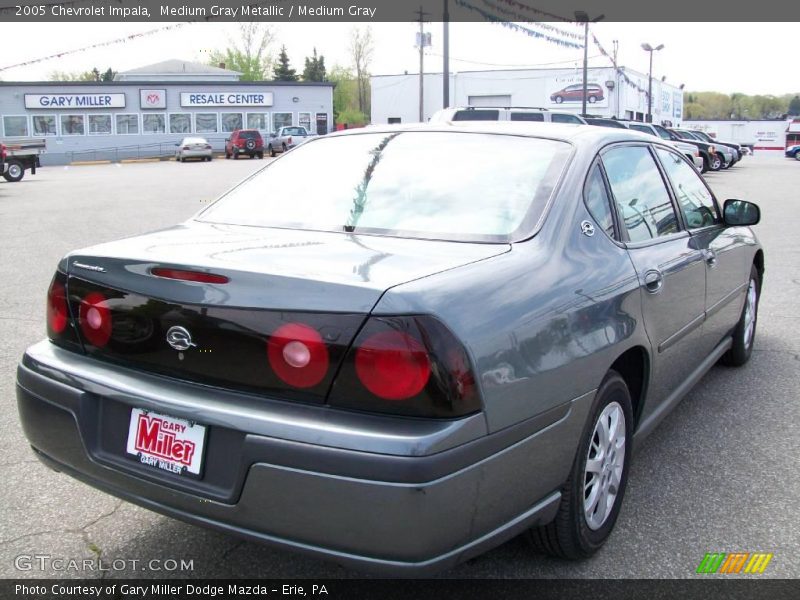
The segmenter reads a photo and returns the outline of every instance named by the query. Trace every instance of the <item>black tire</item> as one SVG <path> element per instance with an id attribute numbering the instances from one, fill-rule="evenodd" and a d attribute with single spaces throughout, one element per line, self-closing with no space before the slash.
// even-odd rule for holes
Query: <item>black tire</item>
<path id="1" fill-rule="evenodd" d="M 589 95 L 587 100 L 588 100 L 589 103 L 593 103 L 592 104 L 597 102 L 597 97 L 593 95 Z"/>
<path id="2" fill-rule="evenodd" d="M 249 156 L 250 159 L 254 159 L 255 157 L 255 153 L 250 153 Z"/>
<path id="3" fill-rule="evenodd" d="M 617 372 L 610 370 L 599 387 L 573 463 L 572 471 L 562 489 L 562 496 L 558 512 L 552 523 L 531 529 L 526 533 L 535 550 L 561 558 L 573 560 L 588 558 L 601 548 L 613 529 L 623 501 L 631 459 L 633 432 L 632 402 L 628 388 L 624 380 Z M 616 496 L 607 516 L 597 529 L 590 528 L 583 508 L 586 480 L 586 465 L 593 443 L 596 425 L 603 410 L 615 401 L 622 410 L 625 422 L 624 460 Z"/>
<path id="4" fill-rule="evenodd" d="M 563 103 L 563 97 L 559 95 L 555 97 L 554 100 L 556 104 L 559 104 Z"/>
<path id="5" fill-rule="evenodd" d="M 800 161 L 800 152 L 796 152 L 794 156 L 795 160 L 796 160 Z"/>
<path id="6" fill-rule="evenodd" d="M 234 160 L 238 160 L 239 156 L 239 152 L 235 149 L 234 148 L 232 155 L 233 153 L 233 158 Z"/>
<path id="7" fill-rule="evenodd" d="M 287 147 L 285 143 L 283 144 L 282 145 L 282 151 L 283 153 L 287 152 Z"/>
<path id="8" fill-rule="evenodd" d="M 749 360 L 752 353 L 757 327 L 757 314 L 760 297 L 761 285 L 760 277 L 755 265 L 752 265 L 744 304 L 740 318 L 733 331 L 733 343 L 731 348 L 722 356 L 721 361 L 724 365 L 735 367 L 743 366 Z M 750 285 L 754 286 L 755 294 L 755 300 L 753 310 L 752 330 L 748 339 L 746 335 L 747 320 L 750 289 Z"/>
<path id="9" fill-rule="evenodd" d="M 264 157 L 264 153 L 265 152 L 261 151 L 257 153 L 257 155 L 259 159 L 263 159 Z"/>
<path id="10" fill-rule="evenodd" d="M 268 148 L 268 150 L 270 157 L 275 157 L 276 155 L 275 151 L 272 145 L 271 144 Z"/>
<path id="11" fill-rule="evenodd" d="M 25 172 L 25 167 L 20 161 L 12 159 L 5 164 L 5 172 L 3 175 L 4 179 L 9 182 L 18 182 L 23 179 Z"/>
<path id="12" fill-rule="evenodd" d="M 703 162 L 703 166 L 701 170 L 701 174 L 706 174 L 709 170 L 709 160 L 707 155 L 703 154 L 702 157 Z"/>
<path id="13" fill-rule="evenodd" d="M 230 159 L 231 157 L 231 156 L 226 150 L 225 155 L 225 159 Z"/>
<path id="14" fill-rule="evenodd" d="M 718 171 L 721 169 L 724 162 L 719 155 L 715 155 L 709 159 L 709 170 L 714 171 Z"/>

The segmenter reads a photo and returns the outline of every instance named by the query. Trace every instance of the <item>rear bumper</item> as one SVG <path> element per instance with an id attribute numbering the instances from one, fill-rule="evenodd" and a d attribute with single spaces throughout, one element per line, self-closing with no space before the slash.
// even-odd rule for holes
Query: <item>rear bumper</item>
<path id="1" fill-rule="evenodd" d="M 38 457 L 48 465 L 100 489 L 163 514 L 251 539 L 326 558 L 362 570 L 418 575 L 446 568 L 480 553 L 534 525 L 551 521 L 558 509 L 560 484 L 566 479 L 593 394 L 589 394 L 491 437 L 480 433 L 481 415 L 436 425 L 439 429 L 403 435 L 387 431 L 383 453 L 367 447 L 376 440 L 334 442 L 338 434 L 315 431 L 320 444 L 301 440 L 302 419 L 284 419 L 283 435 L 266 435 L 258 418 L 239 419 L 240 404 L 226 402 L 227 392 L 217 393 L 217 414 L 198 385 L 179 384 L 198 401 L 190 406 L 169 387 L 176 383 L 164 380 L 163 397 L 177 399 L 170 406 L 152 390 L 153 377 L 141 373 L 142 393 L 135 397 L 123 376 L 101 377 L 102 371 L 119 370 L 42 342 L 29 349 L 18 369 L 17 398 L 23 428 Z M 114 437 L 119 437 L 133 405 L 203 422 L 209 426 L 206 475 L 200 482 L 149 469 L 114 450 Z M 355 415 L 348 438 L 360 438 L 358 421 L 366 416 Z M 334 418 L 328 420 L 331 429 L 346 429 Z M 325 411 L 319 407 L 304 407 L 303 411 Z M 246 429 L 237 425 L 246 420 L 252 424 Z"/>

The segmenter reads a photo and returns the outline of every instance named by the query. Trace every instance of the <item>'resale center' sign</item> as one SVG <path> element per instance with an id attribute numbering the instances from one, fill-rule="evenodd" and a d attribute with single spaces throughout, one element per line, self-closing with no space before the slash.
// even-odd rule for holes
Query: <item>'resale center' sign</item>
<path id="1" fill-rule="evenodd" d="M 273 105 L 273 94 L 270 92 L 257 92 L 234 91 L 230 92 L 220 92 L 204 93 L 186 92 L 180 94 L 180 103 L 182 107 L 268 107 Z"/>
<path id="2" fill-rule="evenodd" d="M 126 106 L 125 99 L 125 94 L 119 93 L 105 93 L 93 94 L 25 94 L 25 107 L 32 109 L 75 109 L 98 108 L 123 108 Z"/>

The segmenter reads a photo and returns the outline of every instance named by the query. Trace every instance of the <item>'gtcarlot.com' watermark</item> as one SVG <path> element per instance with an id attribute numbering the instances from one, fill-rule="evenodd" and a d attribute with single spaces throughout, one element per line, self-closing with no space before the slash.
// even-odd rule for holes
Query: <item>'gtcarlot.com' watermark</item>
<path id="1" fill-rule="evenodd" d="M 17 570 L 22 571 L 65 572 L 98 572 L 121 571 L 161 571 L 165 572 L 188 571 L 194 571 L 194 564 L 193 559 L 154 559 L 146 560 L 118 558 L 114 559 L 88 558 L 75 559 L 47 554 L 20 554 L 14 558 L 14 565 Z"/>

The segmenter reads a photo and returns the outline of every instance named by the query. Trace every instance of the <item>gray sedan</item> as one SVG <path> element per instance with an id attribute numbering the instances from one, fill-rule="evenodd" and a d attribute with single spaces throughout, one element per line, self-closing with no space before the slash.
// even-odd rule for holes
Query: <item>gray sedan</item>
<path id="1" fill-rule="evenodd" d="M 528 122 L 472 122 L 356 130 L 315 139 L 266 166 L 190 220 L 173 228 L 74 251 L 60 261 L 47 297 L 48 338 L 28 348 L 18 369 L 17 393 L 21 422 L 37 457 L 54 469 L 128 501 L 202 526 L 368 570 L 418 574 L 452 566 L 521 533 L 540 551 L 571 559 L 588 558 L 609 539 L 623 502 L 634 448 L 716 362 L 741 366 L 751 355 L 766 259 L 750 227 L 759 221 L 758 206 L 739 199 L 720 201 L 690 163 L 672 144 L 628 130 Z"/>
<path id="2" fill-rule="evenodd" d="M 211 161 L 213 157 L 212 145 L 204 138 L 200 137 L 186 137 L 178 144 L 176 144 L 176 160 L 180 162 L 184 162 L 188 159 L 198 159 L 202 161 Z"/>

